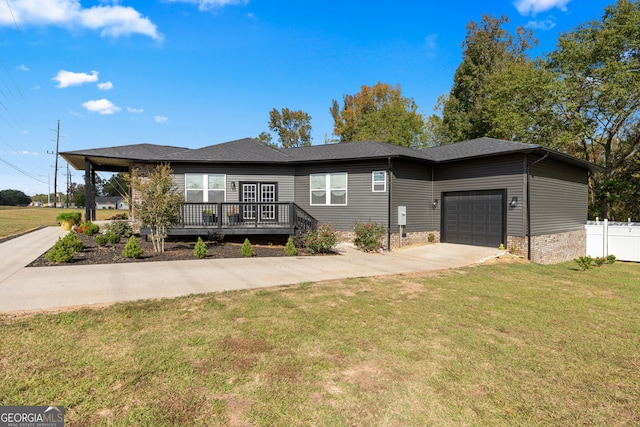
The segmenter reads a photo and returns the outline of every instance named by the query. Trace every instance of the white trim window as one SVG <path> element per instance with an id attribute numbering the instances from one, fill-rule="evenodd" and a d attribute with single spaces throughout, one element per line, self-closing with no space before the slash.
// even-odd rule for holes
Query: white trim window
<path id="1" fill-rule="evenodd" d="M 386 171 L 372 171 L 372 192 L 386 192 L 387 175 Z"/>
<path id="2" fill-rule="evenodd" d="M 347 206 L 347 185 L 348 177 L 346 172 L 342 173 L 336 173 L 314 174 L 310 174 L 310 204 L 313 206 L 327 205 L 336 206 Z"/>
<path id="3" fill-rule="evenodd" d="M 217 203 L 226 201 L 226 174 L 185 174 L 185 201 L 188 203 Z"/>

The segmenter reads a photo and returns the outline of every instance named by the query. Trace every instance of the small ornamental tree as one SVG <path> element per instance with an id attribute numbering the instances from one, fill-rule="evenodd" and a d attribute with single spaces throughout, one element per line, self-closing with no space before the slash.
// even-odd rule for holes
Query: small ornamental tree
<path id="1" fill-rule="evenodd" d="M 297 250 L 294 244 L 292 237 L 289 237 L 288 239 L 284 250 L 286 255 L 290 256 L 294 256 L 297 255 Z"/>
<path id="2" fill-rule="evenodd" d="M 149 175 L 143 176 L 139 169 L 133 169 L 131 176 L 131 185 L 133 192 L 132 210 L 135 218 L 141 221 L 143 226 L 150 228 L 150 235 L 155 252 L 164 252 L 164 244 L 167 233 L 171 226 L 179 220 L 179 212 L 183 202 L 183 195 L 176 186 L 169 164 L 158 164 Z"/>
<path id="3" fill-rule="evenodd" d="M 245 238 L 245 239 L 241 248 L 241 252 L 242 256 L 247 257 L 251 257 L 254 255 L 252 246 L 248 238 Z"/>
<path id="4" fill-rule="evenodd" d="M 208 252 L 208 249 L 201 237 L 198 237 L 197 243 L 195 244 L 193 253 L 195 257 L 202 258 L 200 259 L 205 258 Z"/>
<path id="5" fill-rule="evenodd" d="M 137 259 L 143 254 L 143 250 L 140 246 L 135 236 L 131 236 L 128 241 L 123 251 L 123 256 L 127 258 L 133 258 Z"/>

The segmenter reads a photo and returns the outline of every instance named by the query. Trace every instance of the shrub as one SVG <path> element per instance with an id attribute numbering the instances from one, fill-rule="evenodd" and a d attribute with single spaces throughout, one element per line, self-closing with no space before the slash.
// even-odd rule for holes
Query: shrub
<path id="1" fill-rule="evenodd" d="M 121 236 L 118 234 L 112 232 L 109 232 L 105 233 L 105 235 L 107 242 L 114 244 L 119 243 L 121 239 Z"/>
<path id="2" fill-rule="evenodd" d="M 130 238 L 133 234 L 133 230 L 131 226 L 127 221 L 121 220 L 116 220 L 108 223 L 105 229 L 107 231 L 118 235 L 125 238 Z"/>
<path id="3" fill-rule="evenodd" d="M 99 231 L 99 226 L 95 224 L 94 225 L 91 221 L 87 221 L 79 226 L 76 231 L 80 233 L 84 234 L 88 236 L 92 236 L 98 233 Z"/>
<path id="4" fill-rule="evenodd" d="M 427 238 L 429 243 L 431 243 L 435 242 L 435 234 L 431 232 L 430 234 L 429 232 Z"/>
<path id="5" fill-rule="evenodd" d="M 201 259 L 206 257 L 208 250 L 206 245 L 202 239 L 201 237 L 198 237 L 197 243 L 195 245 L 194 250 L 193 252 L 195 257 L 201 258 Z"/>
<path id="6" fill-rule="evenodd" d="M 76 252 L 81 252 L 84 248 L 84 244 L 77 234 L 76 232 L 71 232 L 58 240 L 45 256 L 49 262 L 67 262 L 71 260 Z"/>
<path id="7" fill-rule="evenodd" d="M 582 270 L 583 271 L 585 271 L 592 268 L 593 264 L 593 258 L 590 256 L 582 256 L 574 260 Z"/>
<path id="8" fill-rule="evenodd" d="M 70 247 L 75 251 L 73 252 L 80 252 L 84 249 L 84 245 L 83 241 L 79 238 L 78 234 L 74 232 L 70 232 L 60 240 L 62 241 L 62 242 Z"/>
<path id="9" fill-rule="evenodd" d="M 602 257 L 596 257 L 593 261 L 597 267 L 600 267 L 606 263 L 606 258 Z"/>
<path id="10" fill-rule="evenodd" d="M 64 262 L 68 262 L 73 258 L 76 251 L 69 243 L 65 238 L 60 238 L 48 252 L 45 256 L 48 261 L 56 263 Z"/>
<path id="11" fill-rule="evenodd" d="M 290 256 L 294 256 L 297 255 L 297 250 L 293 242 L 292 236 L 288 238 L 288 239 L 284 250 L 286 255 Z"/>
<path id="12" fill-rule="evenodd" d="M 241 248 L 241 252 L 242 256 L 247 257 L 252 257 L 253 255 L 253 249 L 251 244 L 248 238 L 245 238 L 245 239 Z"/>
<path id="13" fill-rule="evenodd" d="M 122 255 L 127 258 L 139 258 L 143 253 L 143 249 L 139 245 L 137 240 L 135 236 L 131 236 L 128 241 L 123 251 Z"/>
<path id="14" fill-rule="evenodd" d="M 107 243 L 107 239 L 105 235 L 103 234 L 99 234 L 101 235 L 97 235 L 95 239 L 97 245 L 100 246 L 105 246 Z"/>
<path id="15" fill-rule="evenodd" d="M 384 226 L 375 222 L 370 222 L 366 223 L 356 223 L 354 230 L 355 234 L 354 243 L 358 249 L 368 252 L 379 250 L 382 246 L 381 241 L 383 234 L 385 230 Z"/>
<path id="16" fill-rule="evenodd" d="M 337 241 L 338 232 L 328 225 L 320 225 L 316 231 L 310 232 L 306 235 L 304 240 L 306 248 L 312 253 L 328 253 L 336 245 Z"/>
<path id="17" fill-rule="evenodd" d="M 611 254 L 606 257 L 607 261 L 607 264 L 611 264 L 615 263 L 617 259 L 616 259 L 615 255 Z"/>

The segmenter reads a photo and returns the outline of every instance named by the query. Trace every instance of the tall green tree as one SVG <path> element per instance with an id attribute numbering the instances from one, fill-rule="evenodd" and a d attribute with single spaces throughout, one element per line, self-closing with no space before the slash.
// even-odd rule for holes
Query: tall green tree
<path id="1" fill-rule="evenodd" d="M 527 55 L 527 50 L 537 43 L 532 32 L 521 27 L 517 27 L 515 37 L 502 27 L 509 22 L 505 15 L 498 18 L 484 14 L 480 23 L 472 21 L 467 25 L 467 34 L 463 43 L 463 60 L 455 72 L 453 86 L 442 107 L 442 131 L 444 142 L 453 142 L 487 136 L 493 128 L 490 118 L 485 113 L 486 103 L 490 98 L 487 86 L 493 76 L 504 71 L 511 64 L 530 61 Z"/>
<path id="2" fill-rule="evenodd" d="M 7 189 L 5 190 L 0 190 L 0 205 L 11 206 L 25 206 L 31 204 L 31 198 L 21 191 L 19 190 Z"/>
<path id="3" fill-rule="evenodd" d="M 270 110 L 268 126 L 270 130 L 278 135 L 278 140 L 283 148 L 307 146 L 311 145 L 312 136 L 311 135 L 311 116 L 301 110 L 294 111 L 286 108 L 280 110 L 274 109 Z M 269 134 L 264 132 L 259 135 L 258 139 L 262 142 L 268 145 L 273 145 Z"/>
<path id="4" fill-rule="evenodd" d="M 418 107 L 412 99 L 404 97 L 400 85 L 394 86 L 378 82 L 375 86 L 362 85 L 360 91 L 354 95 L 344 95 L 342 107 L 336 100 L 332 101 L 330 112 L 334 120 L 334 134 L 340 142 L 348 142 L 366 140 L 372 140 L 410 147 L 419 147 L 425 145 L 425 123 L 424 118 L 418 111 Z"/>
<path id="5" fill-rule="evenodd" d="M 575 136 L 575 143 L 565 145 L 565 151 L 573 152 L 584 159 L 606 167 L 606 171 L 591 177 L 593 204 L 592 214 L 614 219 L 618 216 L 612 203 L 624 180 L 628 179 L 627 171 L 632 167 L 640 152 L 640 5 L 639 1 L 619 0 L 614 4 L 606 7 L 602 19 L 586 23 L 560 36 L 556 49 L 548 56 L 548 66 L 563 83 L 562 99 L 557 108 L 565 123 L 566 129 Z"/>
<path id="6" fill-rule="evenodd" d="M 102 182 L 102 195 L 104 196 L 113 197 L 120 196 L 124 198 L 128 198 L 129 188 L 129 182 L 126 177 L 124 173 L 120 172 L 113 175 L 107 180 Z"/>
<path id="7" fill-rule="evenodd" d="M 130 179 L 132 191 L 132 207 L 133 217 L 151 230 L 151 238 L 155 252 L 164 252 L 164 242 L 168 231 L 179 219 L 180 208 L 184 202 L 184 196 L 178 189 L 173 177 L 173 172 L 168 164 L 158 164 L 151 172 L 145 173 L 137 168 L 132 171 Z"/>

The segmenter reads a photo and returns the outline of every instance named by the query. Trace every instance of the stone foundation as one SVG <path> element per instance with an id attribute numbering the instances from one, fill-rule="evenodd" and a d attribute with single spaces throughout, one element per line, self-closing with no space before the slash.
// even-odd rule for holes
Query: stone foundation
<path id="1" fill-rule="evenodd" d="M 527 238 L 518 236 L 507 236 L 507 243 L 505 249 L 510 253 L 518 256 L 527 257 L 527 253 L 528 249 L 527 244 Z"/>
<path id="2" fill-rule="evenodd" d="M 531 260 L 536 263 L 543 264 L 551 264 L 569 261 L 582 256 L 586 255 L 586 229 L 548 235 L 534 236 L 531 237 Z"/>
<path id="3" fill-rule="evenodd" d="M 406 246 L 424 243 L 431 243 L 428 236 L 433 235 L 433 243 L 436 243 L 440 241 L 440 231 L 427 231 L 425 232 L 409 232 L 404 236 L 402 238 L 402 246 Z M 355 237 L 355 232 L 346 232 L 344 231 L 340 233 L 339 241 L 352 243 Z M 398 232 L 391 234 L 391 250 L 398 249 L 400 246 L 400 237 Z M 382 240 L 382 248 L 387 250 L 387 233 L 384 233 Z"/>

